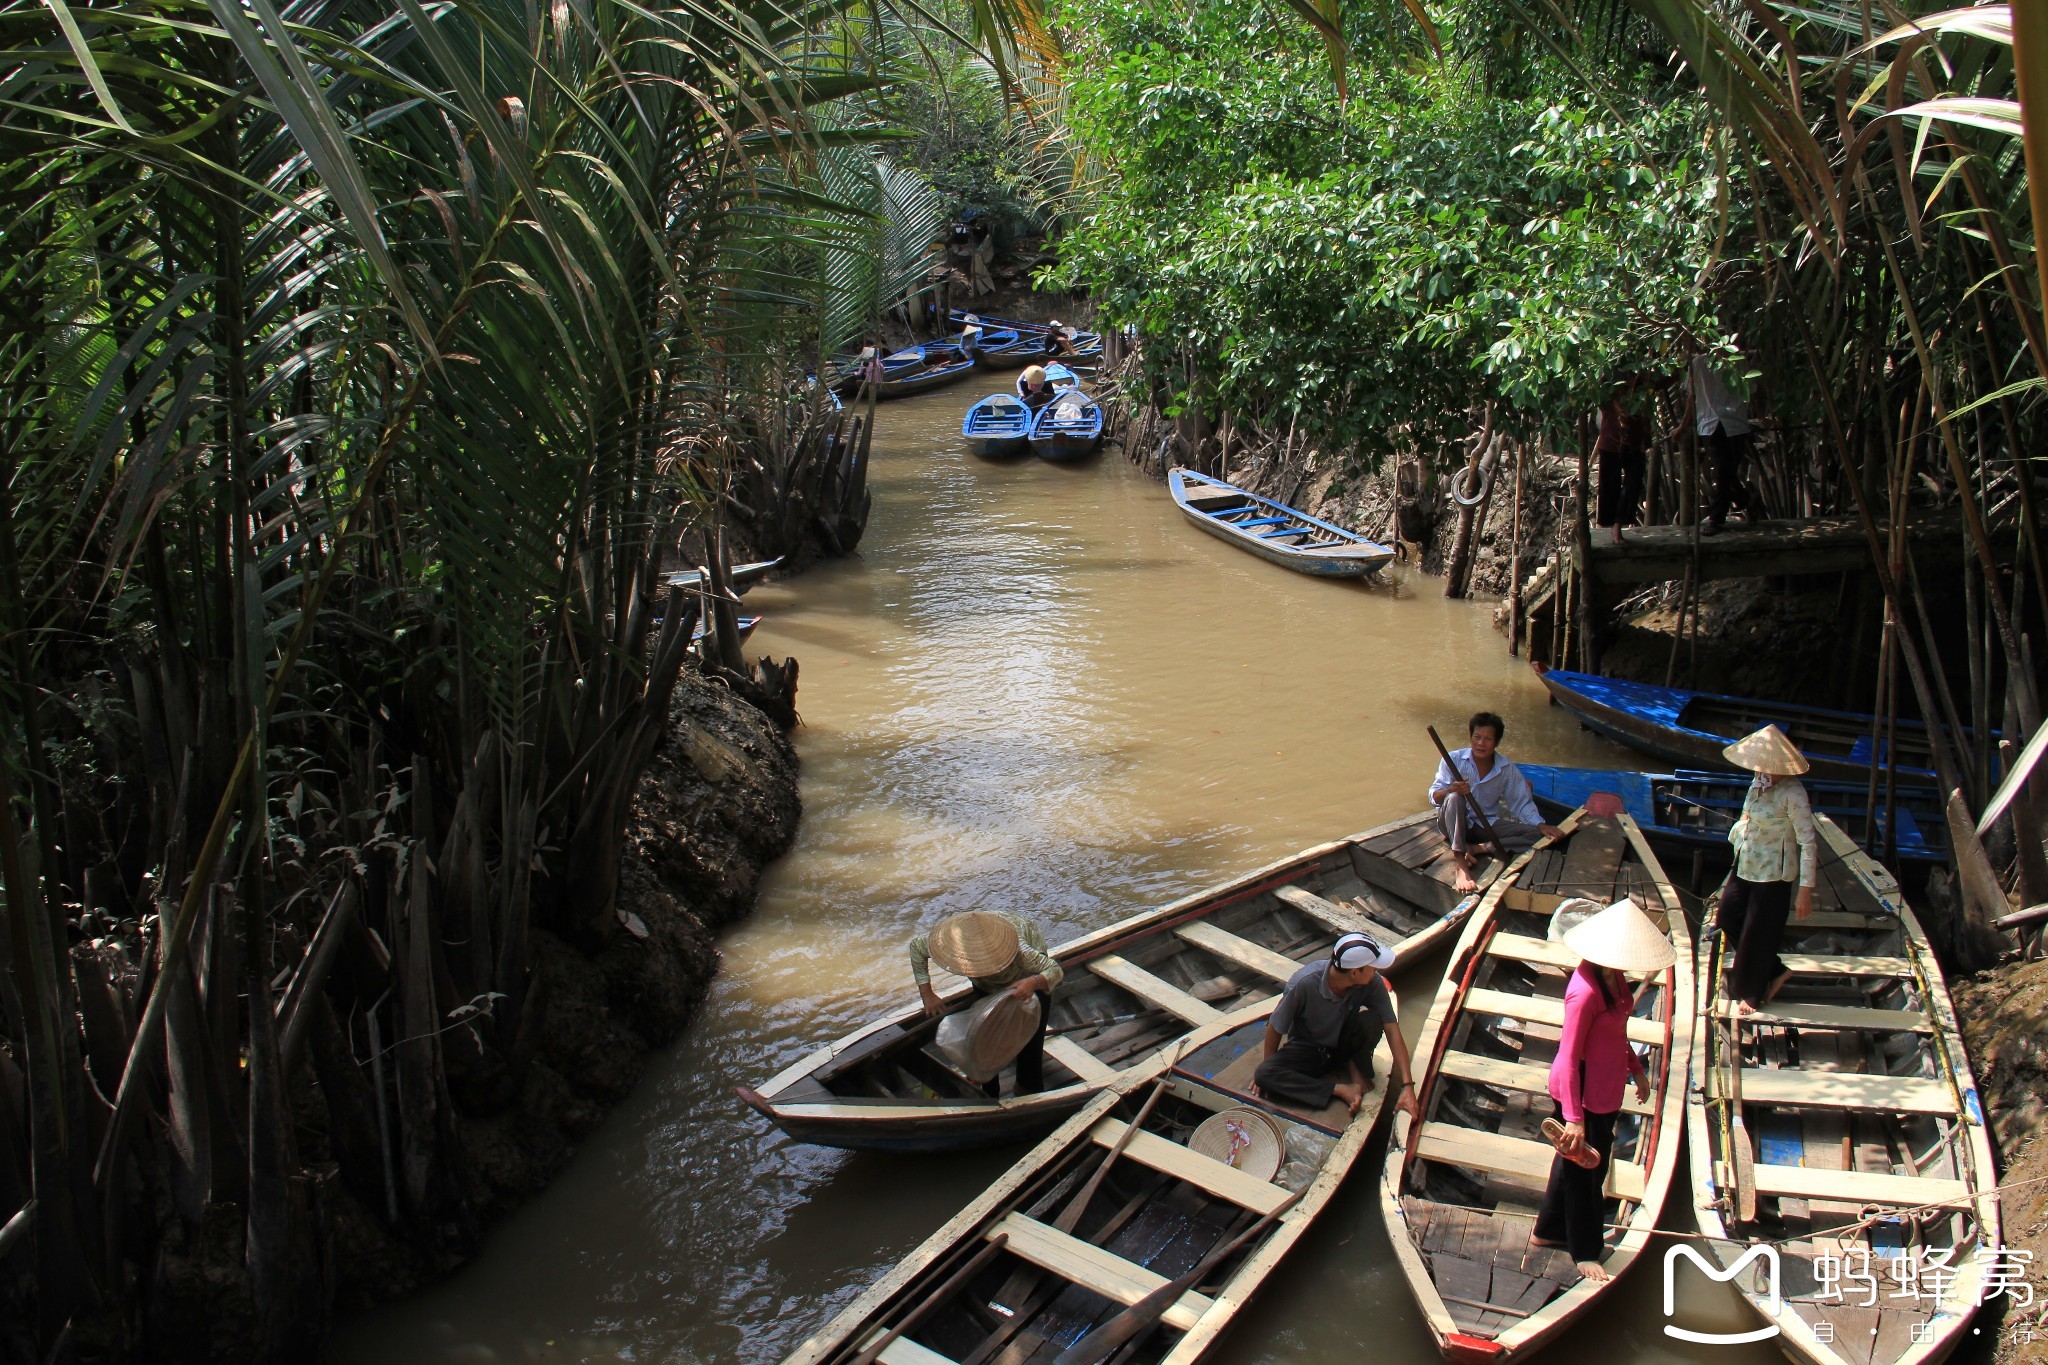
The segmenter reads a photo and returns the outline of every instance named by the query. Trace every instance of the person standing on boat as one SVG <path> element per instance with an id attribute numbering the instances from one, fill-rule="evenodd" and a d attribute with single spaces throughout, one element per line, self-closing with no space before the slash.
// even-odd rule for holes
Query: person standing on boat
<path id="1" fill-rule="evenodd" d="M 917 985 L 926 1015 L 935 1018 L 946 1014 L 945 1004 L 930 983 L 929 963 L 934 960 L 947 970 L 969 979 L 978 993 L 989 995 L 1004 990 L 1020 1000 L 1036 993 L 1040 1005 L 1037 1030 L 1015 1059 L 1018 1095 L 1043 1091 L 1044 1044 L 1050 1012 L 1050 994 L 1063 978 L 1063 969 L 1049 951 L 1043 932 L 1031 919 L 1005 912 L 973 911 L 952 915 L 910 941 L 908 950 L 913 981 Z M 992 1099 L 997 1082 L 990 1082 Z"/>
<path id="2" fill-rule="evenodd" d="M 1626 1038 L 1636 998 L 1625 973 L 1661 972 L 1677 959 L 1669 937 L 1630 899 L 1619 900 L 1565 932 L 1562 942 L 1581 958 L 1565 990 L 1563 1033 L 1548 1072 L 1548 1090 L 1562 1117 L 1544 1120 L 1542 1131 L 1557 1149 L 1531 1238 L 1535 1245 L 1566 1250 L 1584 1279 L 1597 1282 L 1611 1278 L 1600 1262 L 1605 1240 L 1605 1190 L 1625 1081 L 1633 1079 L 1637 1103 L 1646 1103 L 1651 1090 L 1647 1069 Z"/>
<path id="3" fill-rule="evenodd" d="M 1253 1093 L 1317 1111 L 1338 1099 L 1355 1115 L 1371 1087 L 1373 1054 L 1383 1034 L 1389 1042 L 1399 1086 L 1396 1103 L 1413 1116 L 1418 1113 L 1409 1055 L 1390 993 L 1379 973 L 1394 965 L 1395 955 L 1365 934 L 1351 933 L 1340 936 L 1329 959 L 1304 965 L 1290 979 L 1266 1026 L 1263 1059 L 1254 1073 Z"/>
<path id="4" fill-rule="evenodd" d="M 1027 406 L 1035 410 L 1043 406 L 1055 397 L 1055 391 L 1048 380 L 1046 368 L 1039 365 L 1030 365 L 1020 373 L 1015 385 L 1017 393 Z"/>
<path id="5" fill-rule="evenodd" d="M 1495 713 L 1481 711 L 1468 722 L 1469 747 L 1451 751 L 1452 769 L 1440 760 L 1428 796 L 1438 811 L 1437 823 L 1458 865 L 1453 884 L 1460 893 L 1476 890 L 1477 853 L 1488 846 L 1472 812 L 1475 800 L 1500 845 L 1494 850 L 1505 858 L 1527 850 L 1543 837 L 1558 837 L 1560 830 L 1542 822 L 1529 782 L 1513 762 L 1496 753 L 1504 731 L 1504 720 Z"/>
<path id="6" fill-rule="evenodd" d="M 1743 813 L 1727 836 L 1735 851 L 1735 865 L 1721 893 L 1717 921 L 1733 962 L 1726 972 L 1727 994 L 1742 1015 L 1764 1007 L 1791 976 L 1777 953 L 1789 911 L 1802 921 L 1812 915 L 1817 877 L 1817 838 L 1809 797 L 1799 778 L 1811 765 L 1779 728 L 1769 724 L 1722 751 L 1727 761 L 1757 774 L 1745 795 Z"/>

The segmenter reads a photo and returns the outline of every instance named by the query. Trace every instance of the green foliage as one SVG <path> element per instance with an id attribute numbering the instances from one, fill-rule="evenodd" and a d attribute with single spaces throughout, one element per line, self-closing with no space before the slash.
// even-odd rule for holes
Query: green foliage
<path id="1" fill-rule="evenodd" d="M 1330 445 L 1369 455 L 1464 434 L 1481 404 L 1511 429 L 1559 428 L 1596 403 L 1617 373 L 1666 365 L 1676 340 L 1718 341 L 1717 318 L 1698 285 L 1724 225 L 1724 185 L 1701 150 L 1705 110 L 1658 85 L 1620 114 L 1579 97 L 1523 54 L 1525 95 L 1489 94 L 1478 63 L 1383 64 L 1356 73 L 1350 99 L 1340 103 L 1313 35 L 1247 0 L 1201 0 L 1189 8 L 1150 0 L 1072 0 L 1065 20 L 1095 35 L 1073 93 L 1073 119 L 1085 144 L 1121 175 L 1065 244 L 1065 274 L 1099 293 L 1107 317 L 1141 327 L 1153 362 L 1180 393 L 1210 407 L 1298 422 Z"/>

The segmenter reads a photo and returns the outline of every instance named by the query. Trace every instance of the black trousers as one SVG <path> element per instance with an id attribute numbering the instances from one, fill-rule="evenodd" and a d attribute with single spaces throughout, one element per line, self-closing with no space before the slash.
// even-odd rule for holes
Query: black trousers
<path id="1" fill-rule="evenodd" d="M 1792 905 L 1796 884 L 1789 882 L 1752 883 L 1731 875 L 1722 891 L 1717 921 L 1724 935 L 1724 954 L 1732 954 L 1732 963 L 1725 970 L 1728 997 L 1761 1008 L 1771 985 L 1785 969 L 1778 951 Z"/>
<path id="2" fill-rule="evenodd" d="M 1291 1037 L 1256 1069 L 1253 1079 L 1262 1095 L 1312 1109 L 1321 1109 L 1331 1104 L 1334 1086 L 1347 1078 L 1343 1072 L 1347 1059 L 1354 1061 L 1368 1081 L 1373 1075 L 1373 1054 L 1384 1032 L 1384 1022 L 1368 1010 L 1356 1010 L 1346 1025 L 1335 1049 Z"/>
<path id="3" fill-rule="evenodd" d="M 1597 1167 L 1586 1169 L 1560 1155 L 1554 1155 L 1545 1193 L 1534 1227 L 1535 1238 L 1563 1244 L 1574 1262 L 1599 1261 L 1604 1245 L 1606 1202 L 1604 1191 L 1612 1159 L 1613 1138 L 1619 1111 L 1603 1113 L 1584 1111 L 1585 1141 L 1601 1156 Z"/>
<path id="4" fill-rule="evenodd" d="M 1014 1060 L 1016 1079 L 1015 1093 L 1019 1095 L 1043 1092 L 1044 1088 L 1044 1052 L 1049 1020 L 1051 1000 L 1047 992 L 1038 992 L 1036 996 L 1040 1009 L 1040 1017 L 1036 1031 Z M 990 1099 L 1000 1098 L 1000 1073 L 983 1087 Z"/>
<path id="5" fill-rule="evenodd" d="M 1755 498 L 1743 480 L 1743 469 L 1749 454 L 1752 438 L 1750 434 L 1731 436 L 1722 427 L 1700 439 L 1709 458 L 1713 487 L 1707 520 L 1716 525 L 1721 525 L 1733 505 L 1755 515 Z"/>
<path id="6" fill-rule="evenodd" d="M 1606 527 L 1623 527 L 1638 524 L 1646 463 L 1646 452 L 1642 447 L 1626 448 L 1609 447 L 1598 450 L 1597 524 Z"/>

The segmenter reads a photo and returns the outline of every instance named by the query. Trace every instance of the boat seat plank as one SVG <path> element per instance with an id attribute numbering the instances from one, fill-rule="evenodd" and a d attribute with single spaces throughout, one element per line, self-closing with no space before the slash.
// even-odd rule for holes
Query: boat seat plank
<path id="1" fill-rule="evenodd" d="M 1177 937 L 1222 959 L 1250 969 L 1277 982 L 1286 983 L 1303 964 L 1270 949 L 1209 923 L 1198 922 L 1181 926 L 1175 930 Z"/>
<path id="2" fill-rule="evenodd" d="M 1288 521 L 1286 516 L 1268 516 L 1230 522 L 1236 527 L 1243 529 L 1259 526 L 1274 525 Z"/>
<path id="3" fill-rule="evenodd" d="M 941 1354 L 905 1337 L 898 1337 L 879 1353 L 876 1358 L 880 1365 L 956 1365 L 952 1358 Z"/>
<path id="4" fill-rule="evenodd" d="M 1276 888 L 1273 894 L 1278 899 L 1339 933 L 1360 932 L 1378 937 L 1389 932 L 1383 927 L 1375 924 L 1356 912 L 1334 903 L 1299 886 L 1289 885 Z M 1387 947 L 1396 945 L 1383 943 Z"/>
<path id="5" fill-rule="evenodd" d="M 1044 1049 L 1047 1055 L 1064 1066 L 1081 1081 L 1092 1084 L 1103 1084 L 1115 1079 L 1119 1073 L 1117 1069 L 1103 1062 L 1072 1039 L 1063 1035 L 1050 1035 L 1045 1040 Z"/>
<path id="6" fill-rule="evenodd" d="M 1497 932 L 1488 940 L 1487 953 L 1526 962 L 1560 967 L 1568 971 L 1575 970 L 1580 957 L 1564 944 L 1517 934 Z"/>
<path id="7" fill-rule="evenodd" d="M 1122 1155 L 1145 1166 L 1186 1181 L 1212 1195 L 1262 1215 L 1280 1206 L 1289 1197 L 1286 1190 L 1191 1149 L 1141 1129 L 1127 1144 Z M 1113 1147 L 1129 1125 L 1113 1118 L 1104 1118 L 1091 1129 L 1091 1139 L 1100 1146 Z"/>
<path id="8" fill-rule="evenodd" d="M 1441 1074 L 1500 1088 L 1535 1094 L 1548 1094 L 1548 1067 L 1487 1057 L 1469 1052 L 1452 1051 L 1445 1054 L 1439 1067 Z M 1624 1111 L 1641 1114 L 1651 1113 L 1650 1106 L 1635 1100 L 1632 1086 L 1625 1093 L 1622 1103 Z"/>
<path id="9" fill-rule="evenodd" d="M 1210 1006 L 1150 971 L 1116 954 L 1107 954 L 1089 962 L 1087 966 L 1095 975 L 1116 985 L 1145 1001 L 1199 1027 L 1222 1022 L 1224 1016 Z"/>
<path id="10" fill-rule="evenodd" d="M 1910 978 L 1913 974 L 1911 961 L 1902 957 L 1849 955 L 1783 953 L 1780 957 L 1785 967 L 1797 975 L 1854 975 Z"/>
<path id="11" fill-rule="evenodd" d="M 1428 1122 L 1421 1127 L 1419 1157 L 1486 1172 L 1540 1188 L 1547 1184 L 1555 1151 L 1546 1143 L 1488 1133 L 1440 1122 Z M 1607 1191 L 1610 1197 L 1640 1202 L 1645 1186 L 1645 1169 L 1636 1163 L 1618 1160 L 1611 1163 Z"/>
<path id="12" fill-rule="evenodd" d="M 1930 1032 L 1931 1028 L 1925 1013 L 1916 1011 L 1851 1007 L 1803 1003 L 1774 1003 L 1767 1007 L 1741 1018 L 1743 1025 L 1776 1025 L 1825 1029 Z"/>
<path id="13" fill-rule="evenodd" d="M 1838 1200 L 1851 1203 L 1883 1203 L 1907 1206 L 1966 1200 L 1970 1194 L 1967 1185 L 1958 1180 L 1758 1163 L 1753 1167 L 1759 1194 L 1810 1199 Z"/>
<path id="14" fill-rule="evenodd" d="M 1167 1283 L 1167 1278 L 1123 1257 L 1069 1235 L 1024 1214 L 1011 1212 L 990 1228 L 985 1236 L 1007 1235 L 1007 1250 L 1024 1260 L 1114 1302 L 1130 1306 Z M 1171 1306 L 1160 1318 L 1166 1325 L 1187 1332 L 1214 1303 L 1209 1297 L 1190 1290 Z"/>
<path id="15" fill-rule="evenodd" d="M 1312 534 L 1316 528 L 1304 525 L 1283 528 L 1272 531 L 1259 533 L 1259 538 L 1268 539 L 1307 534 Z"/>
<path id="16" fill-rule="evenodd" d="M 1562 999 L 1516 995 L 1487 988 L 1472 988 L 1465 993 L 1464 1006 L 1469 1011 L 1499 1015 L 1561 1028 L 1564 1021 L 1564 1008 Z M 1627 1035 L 1631 1042 L 1660 1045 L 1665 1042 L 1665 1028 L 1661 1022 L 1632 1016 L 1627 1022 Z"/>
<path id="17" fill-rule="evenodd" d="M 1742 1077 L 1742 1099 L 1747 1102 L 1799 1107 L 1882 1110 L 1932 1114 L 1953 1114 L 1957 1110 L 1953 1096 L 1946 1084 L 1930 1078 L 1767 1068 L 1745 1068 Z"/>

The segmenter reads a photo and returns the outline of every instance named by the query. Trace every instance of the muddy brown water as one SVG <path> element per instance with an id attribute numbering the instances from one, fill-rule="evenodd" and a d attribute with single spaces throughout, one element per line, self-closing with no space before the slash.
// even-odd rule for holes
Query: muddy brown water
<path id="1" fill-rule="evenodd" d="M 1454 736 L 1478 707 L 1503 713 L 1510 756 L 1595 766 L 1638 767 L 1630 752 L 1580 731 L 1505 647 L 1487 605 L 1444 601 L 1440 582 L 1397 567 L 1369 586 L 1315 581 L 1260 562 L 1201 533 L 1114 451 L 1080 466 L 984 463 L 963 453 L 958 425 L 978 383 L 884 407 L 873 452 L 874 513 L 859 555 L 750 592 L 747 606 L 766 614 L 752 647 L 800 659 L 804 820 L 795 850 L 769 871 L 756 913 L 722 939 L 723 968 L 699 1017 L 549 1189 L 493 1232 L 478 1260 L 435 1289 L 345 1323 L 329 1365 L 482 1365 L 486 1362 L 774 1362 L 1004 1170 L 1029 1144 L 934 1158 L 861 1154 L 793 1144 L 734 1099 L 731 1091 L 912 997 L 902 946 L 918 926 L 967 907 L 1036 914 L 1057 942 L 1300 848 L 1420 809 L 1434 759 L 1423 726 Z M 1438 1358 L 1389 1250 L 1375 1193 L 1383 1139 L 1225 1341 L 1220 1362 L 1347 1360 L 1420 1365 Z M 1779 1359 L 1768 1346 L 1691 1346 L 1664 1337 L 1660 1241 L 1590 1319 L 1549 1348 L 1545 1358 L 1747 1363 Z M 1676 1320 L 1697 1331 L 1740 1332 L 1756 1322 L 1726 1289 L 1682 1272 Z M 1397 981 L 1412 1038 L 1442 972 L 1441 956 Z M 1666 1225 L 1687 1217 L 1682 1174 Z"/>

